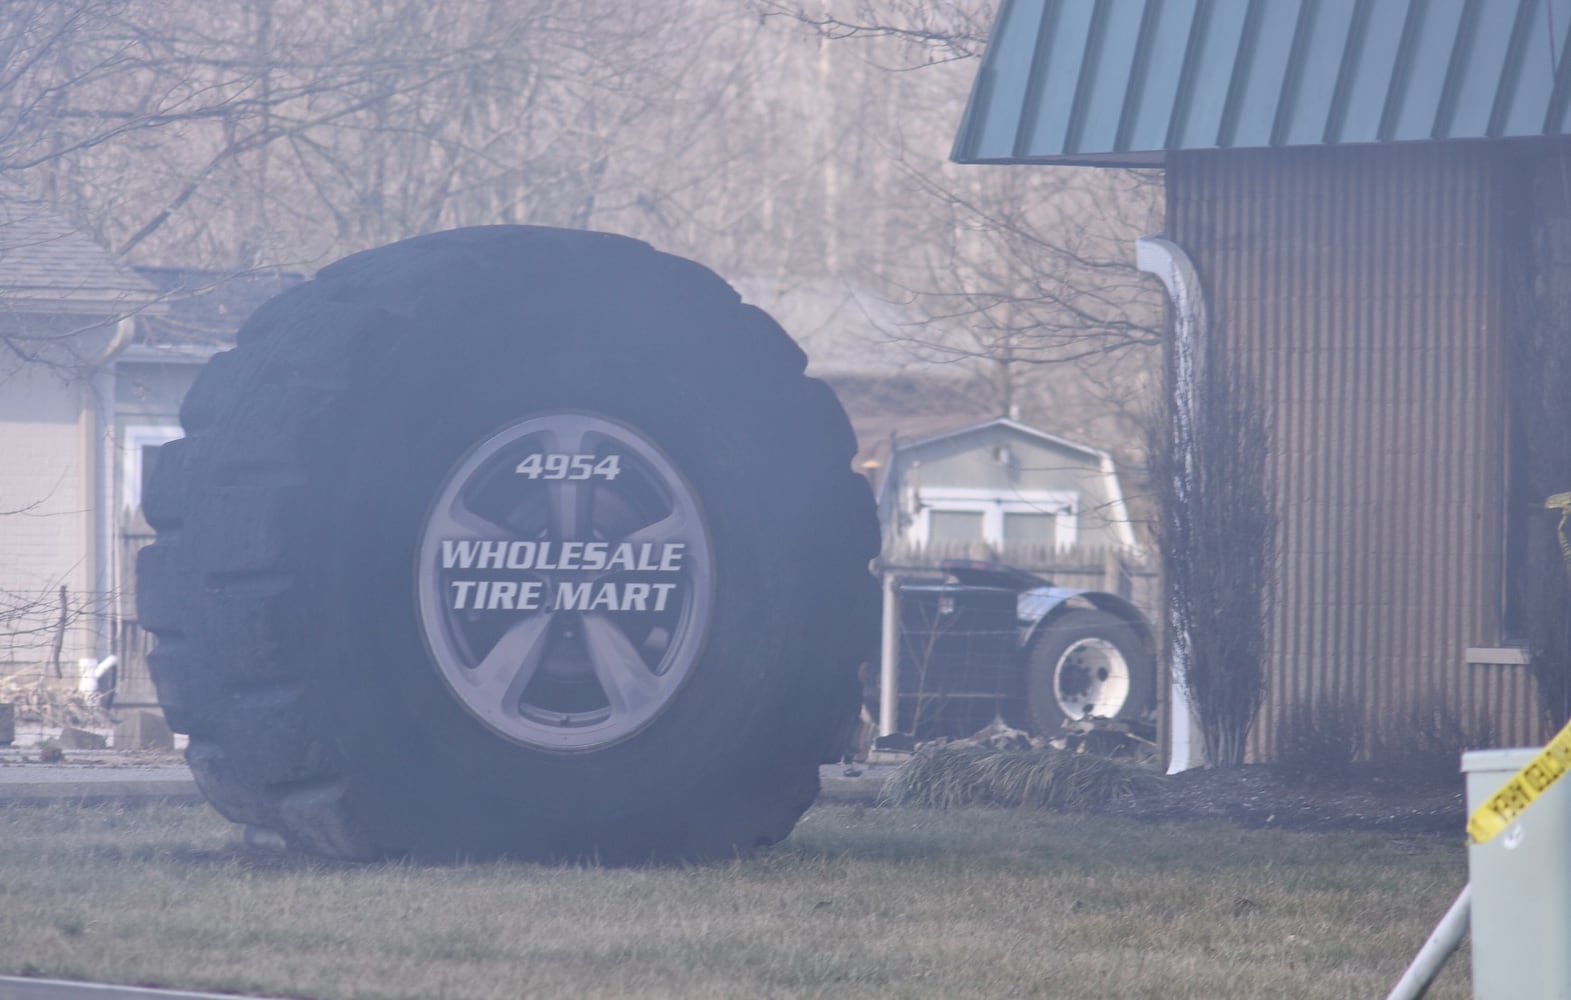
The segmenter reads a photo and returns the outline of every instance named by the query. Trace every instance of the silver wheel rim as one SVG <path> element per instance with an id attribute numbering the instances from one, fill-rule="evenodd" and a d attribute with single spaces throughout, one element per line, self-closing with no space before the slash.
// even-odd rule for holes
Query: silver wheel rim
<path id="1" fill-rule="evenodd" d="M 502 428 L 471 449 L 447 475 L 424 523 L 416 566 L 419 622 L 426 645 L 445 683 L 465 709 L 497 734 L 522 745 L 564 752 L 593 751 L 638 733 L 667 709 L 701 656 L 707 639 L 715 582 L 713 554 L 698 496 L 668 456 L 638 430 L 601 415 L 568 412 L 527 417 Z"/>
<path id="2" fill-rule="evenodd" d="M 1068 718 L 1077 720 L 1089 717 L 1114 718 L 1123 707 L 1131 692 L 1131 678 L 1129 666 L 1123 655 L 1113 643 L 1101 638 L 1089 638 L 1076 641 L 1059 658 L 1054 671 L 1055 696 L 1061 710 Z"/>

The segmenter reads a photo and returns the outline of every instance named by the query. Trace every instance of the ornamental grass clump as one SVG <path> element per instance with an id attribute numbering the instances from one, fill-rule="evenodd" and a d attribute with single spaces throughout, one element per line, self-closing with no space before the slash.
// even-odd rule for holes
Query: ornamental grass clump
<path id="1" fill-rule="evenodd" d="M 1072 810 L 1093 808 L 1153 788 L 1160 779 L 1150 768 L 1118 759 L 1053 749 L 1006 750 L 970 745 L 939 745 L 920 749 L 888 780 L 883 797 L 888 804 L 946 809 L 977 805 Z"/>

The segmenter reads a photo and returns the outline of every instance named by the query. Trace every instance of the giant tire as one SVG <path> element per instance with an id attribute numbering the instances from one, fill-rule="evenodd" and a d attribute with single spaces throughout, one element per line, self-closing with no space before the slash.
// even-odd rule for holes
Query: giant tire
<path id="1" fill-rule="evenodd" d="M 159 639 L 149 663 L 171 727 L 191 735 L 187 759 L 204 794 L 229 819 L 278 832 L 292 847 L 340 858 L 513 856 L 630 862 L 731 856 L 783 838 L 817 794 L 817 764 L 837 759 L 858 706 L 857 669 L 876 642 L 876 518 L 866 482 L 849 469 L 854 437 L 833 392 L 803 374 L 804 355 L 775 324 L 703 267 L 618 236 L 527 227 L 491 227 L 434 234 L 349 257 L 265 305 L 198 377 L 181 410 L 185 436 L 161 450 L 143 505 L 158 537 L 139 557 L 139 618 Z M 477 545 L 467 588 L 460 572 L 464 532 Z M 477 580 L 519 582 L 480 599 Z"/>
<path id="2" fill-rule="evenodd" d="M 1026 701 L 1031 727 L 1040 734 L 1058 733 L 1064 723 L 1093 717 L 1123 720 L 1138 719 L 1155 707 L 1155 660 L 1136 630 L 1120 617 L 1103 610 L 1079 609 L 1068 611 L 1042 624 L 1026 647 Z"/>

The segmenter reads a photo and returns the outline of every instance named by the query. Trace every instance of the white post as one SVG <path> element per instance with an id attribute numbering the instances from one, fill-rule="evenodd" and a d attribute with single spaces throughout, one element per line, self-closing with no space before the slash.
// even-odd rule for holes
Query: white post
<path id="1" fill-rule="evenodd" d="M 878 732 L 880 736 L 888 736 L 898 731 L 899 660 L 900 642 L 898 597 L 895 574 L 887 568 L 882 571 L 883 604 Z"/>
<path id="2" fill-rule="evenodd" d="M 1388 996 L 1387 1000 L 1415 1000 L 1423 996 L 1449 957 L 1459 946 L 1468 929 L 1470 916 L 1471 884 L 1465 886 L 1413 960 L 1409 967 Z"/>

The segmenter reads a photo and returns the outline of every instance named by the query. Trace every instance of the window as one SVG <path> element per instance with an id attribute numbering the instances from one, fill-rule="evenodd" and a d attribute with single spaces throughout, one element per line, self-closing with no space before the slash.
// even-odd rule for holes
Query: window
<path id="1" fill-rule="evenodd" d="M 121 444 L 122 456 L 121 505 L 126 512 L 139 513 L 142 496 L 159 448 L 163 444 L 183 436 L 181 428 L 172 425 L 127 425 L 122 430 Z"/>
<path id="2" fill-rule="evenodd" d="M 1071 491 L 1012 491 L 1003 495 L 991 490 L 950 488 L 922 488 L 917 491 L 918 513 L 913 525 L 912 541 L 919 545 L 982 541 L 996 548 L 1006 544 L 1050 545 L 1060 549 L 1072 547 L 1076 541 L 1078 529 L 1078 494 Z"/>
<path id="3" fill-rule="evenodd" d="M 1011 511 L 1006 509 L 1003 514 L 1003 539 L 1012 544 L 1025 544 L 1039 546 L 1056 547 L 1056 526 L 1058 514 L 1033 511 Z"/>
<path id="4" fill-rule="evenodd" d="M 928 538 L 931 543 L 966 542 L 982 541 L 985 536 L 985 513 L 962 510 L 932 510 L 928 516 Z"/>

